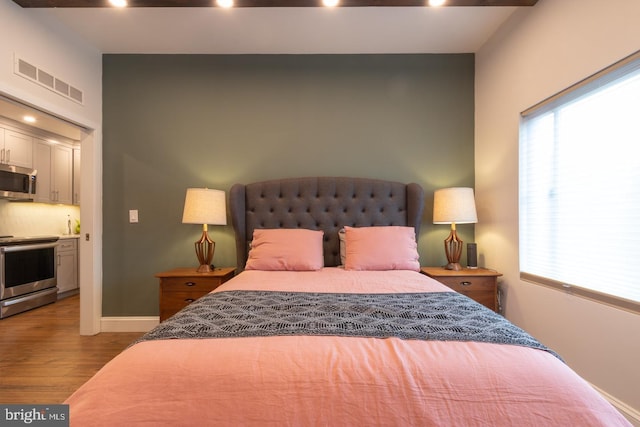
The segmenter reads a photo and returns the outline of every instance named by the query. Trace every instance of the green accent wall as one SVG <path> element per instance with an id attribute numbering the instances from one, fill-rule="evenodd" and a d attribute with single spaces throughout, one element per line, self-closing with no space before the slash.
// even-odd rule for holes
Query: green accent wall
<path id="1" fill-rule="evenodd" d="M 153 274 L 176 267 L 197 266 L 193 243 L 201 236 L 201 226 L 180 223 L 186 187 L 207 187 L 228 191 L 234 183 L 303 176 L 354 176 L 420 183 L 426 190 L 426 204 L 419 244 L 422 265 L 445 264 L 443 241 L 448 235 L 448 225 L 432 225 L 433 191 L 446 186 L 474 186 L 474 54 L 409 54 L 405 55 L 104 55 L 103 62 L 103 316 L 150 316 L 158 314 L 158 282 Z M 214 262 L 218 266 L 235 266 L 235 246 L 230 221 L 228 226 L 209 226 L 209 233 L 217 243 Z M 465 242 L 473 241 L 473 225 L 459 226 L 457 230 Z M 128 210 L 139 210 L 139 224 L 128 223 Z"/>

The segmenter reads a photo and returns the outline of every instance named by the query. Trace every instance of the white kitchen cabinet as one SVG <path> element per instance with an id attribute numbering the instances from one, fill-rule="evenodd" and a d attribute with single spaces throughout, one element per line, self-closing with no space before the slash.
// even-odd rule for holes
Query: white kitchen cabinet
<path id="1" fill-rule="evenodd" d="M 59 145 L 52 145 L 52 164 L 51 168 L 52 176 L 52 190 L 55 195 L 55 203 L 73 204 L 73 153 L 70 147 Z"/>
<path id="2" fill-rule="evenodd" d="M 34 143 L 34 167 L 37 171 L 36 180 L 36 193 L 34 199 L 37 202 L 52 202 L 51 198 L 52 194 L 51 189 L 51 145 L 44 140 L 36 139 Z"/>
<path id="3" fill-rule="evenodd" d="M 74 238 L 66 238 L 58 240 L 57 257 L 57 278 L 58 294 L 79 289 L 78 274 L 78 252 L 77 243 L 78 239 Z"/>
<path id="4" fill-rule="evenodd" d="M 73 157 L 72 148 L 59 144 L 51 144 L 43 140 L 36 139 L 34 145 L 34 167 L 37 171 L 37 180 L 35 201 L 51 203 L 72 204 L 73 186 Z"/>
<path id="5" fill-rule="evenodd" d="M 81 153 L 79 148 L 74 148 L 73 151 L 73 205 L 80 205 L 81 168 Z"/>
<path id="6" fill-rule="evenodd" d="M 33 168 L 33 139 L 31 136 L 27 135 L 7 129 L 2 129 L 3 133 L 3 138 L 0 138 L 0 163 L 29 168 Z"/>

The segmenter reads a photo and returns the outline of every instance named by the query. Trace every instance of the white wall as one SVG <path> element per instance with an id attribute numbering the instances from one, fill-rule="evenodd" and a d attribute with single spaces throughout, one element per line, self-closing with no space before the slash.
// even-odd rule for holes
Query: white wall
<path id="1" fill-rule="evenodd" d="M 1 1 L 0 6 L 0 92 L 4 92 L 27 103 L 34 104 L 44 110 L 85 125 L 98 126 L 101 119 L 101 63 L 101 53 L 93 47 L 75 38 L 64 28 L 39 19 L 38 9 L 23 9 L 11 1 Z M 80 105 L 13 73 L 14 54 L 84 91 L 85 99 L 84 105 Z"/>
<path id="2" fill-rule="evenodd" d="M 640 420 L 640 315 L 634 314 L 519 280 L 518 264 L 518 129 L 520 112 L 546 98 L 640 49 L 640 0 L 541 0 L 535 7 L 517 11 L 497 34 L 484 45 L 476 55 L 476 192 L 479 220 L 476 226 L 476 238 L 484 265 L 501 271 L 506 317 L 528 331 L 561 354 L 571 367 L 599 389 L 612 397 Z M 604 232 L 596 229 L 584 232 Z M 628 278 L 639 283 L 640 278 Z"/>
<path id="3" fill-rule="evenodd" d="M 102 55 L 98 50 L 75 38 L 63 27 L 41 19 L 38 9 L 23 9 L 11 1 L 1 0 L 0 5 L 0 93 L 28 104 L 89 129 L 83 136 L 81 143 L 82 160 L 81 219 L 83 238 L 80 239 L 81 333 L 88 334 L 99 332 L 101 310 L 101 232 L 102 224 L 101 204 L 102 78 Z M 84 91 L 84 105 L 77 104 L 45 88 L 14 74 L 14 57 L 16 55 Z M 84 238 L 86 232 L 90 235 L 89 241 Z"/>

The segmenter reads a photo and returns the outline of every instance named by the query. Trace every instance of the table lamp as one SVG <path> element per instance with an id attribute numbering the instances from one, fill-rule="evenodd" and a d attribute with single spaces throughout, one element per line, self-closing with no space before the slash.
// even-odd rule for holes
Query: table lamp
<path id="1" fill-rule="evenodd" d="M 195 242 L 195 249 L 199 264 L 197 272 L 211 272 L 211 265 L 215 249 L 215 243 L 208 235 L 207 230 L 208 224 L 215 225 L 227 225 L 225 191 L 203 188 L 188 188 L 186 194 L 182 222 L 188 224 L 202 224 L 203 230 L 201 238 Z"/>
<path id="2" fill-rule="evenodd" d="M 474 198 L 473 188 L 457 187 L 436 190 L 434 194 L 434 205 L 433 224 L 451 224 L 451 231 L 449 236 L 444 241 L 445 251 L 448 263 L 445 267 L 445 269 L 458 271 L 462 269 L 459 263 L 463 247 L 463 242 L 458 236 L 456 232 L 456 224 L 477 223 L 477 216 Z"/>

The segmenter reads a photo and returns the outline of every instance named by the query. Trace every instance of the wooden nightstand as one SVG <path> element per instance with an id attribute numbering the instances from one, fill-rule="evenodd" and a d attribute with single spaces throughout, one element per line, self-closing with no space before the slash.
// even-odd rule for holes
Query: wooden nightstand
<path id="1" fill-rule="evenodd" d="M 494 270 L 481 268 L 475 269 L 464 269 L 459 271 L 447 270 L 442 267 L 422 267 L 421 272 L 426 275 L 435 279 L 456 291 L 461 293 L 484 305 L 494 311 L 497 311 L 497 277 L 502 276 L 502 274 Z"/>
<path id="2" fill-rule="evenodd" d="M 191 267 L 187 268 L 179 268 L 157 274 L 154 276 L 160 279 L 160 322 L 171 316 L 192 302 L 215 289 L 233 277 L 235 271 L 234 267 L 217 268 L 213 271 L 208 273 L 200 273 L 196 272 L 196 267 Z"/>

